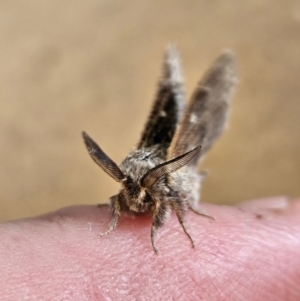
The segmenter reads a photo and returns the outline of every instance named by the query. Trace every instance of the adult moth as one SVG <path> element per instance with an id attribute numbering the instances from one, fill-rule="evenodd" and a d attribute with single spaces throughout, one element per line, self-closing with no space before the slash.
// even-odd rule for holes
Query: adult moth
<path id="1" fill-rule="evenodd" d="M 227 51 L 221 54 L 214 62 L 196 88 L 189 103 L 185 109 L 185 98 L 179 56 L 175 48 L 169 46 L 164 59 L 162 73 L 153 107 L 136 148 L 127 156 L 119 166 L 103 152 L 101 148 L 83 131 L 83 137 L 88 151 L 92 158 L 108 175 L 121 184 L 120 192 L 110 198 L 112 217 L 110 227 L 103 235 L 108 234 L 116 228 L 121 212 L 128 212 L 138 215 L 147 213 L 152 216 L 151 239 L 153 250 L 158 253 L 155 243 L 155 235 L 158 229 L 163 225 L 173 209 L 177 216 L 180 224 L 194 247 L 194 243 L 185 226 L 184 219 L 185 212 L 190 209 L 199 214 L 208 217 L 199 210 L 199 191 L 204 175 L 198 172 L 197 167 L 198 161 L 209 149 L 222 132 L 225 126 L 236 80 L 233 54 Z"/>

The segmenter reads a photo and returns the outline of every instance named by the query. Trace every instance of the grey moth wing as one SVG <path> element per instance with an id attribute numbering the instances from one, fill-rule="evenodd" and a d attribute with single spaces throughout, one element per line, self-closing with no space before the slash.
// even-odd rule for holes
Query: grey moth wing
<path id="1" fill-rule="evenodd" d="M 137 146 L 138 149 L 150 147 L 155 145 L 159 145 L 160 149 L 164 151 L 166 158 L 167 150 L 171 143 L 184 108 L 185 101 L 185 97 L 183 89 L 183 81 L 181 73 L 179 54 L 174 47 L 170 46 L 167 50 L 164 59 L 161 78 L 159 82 L 158 89 L 151 112 L 149 116 L 141 136 L 141 138 Z"/>
<path id="2" fill-rule="evenodd" d="M 191 165 L 197 164 L 199 157 L 206 153 L 224 130 L 236 82 L 235 67 L 235 62 L 233 54 L 229 51 L 225 51 L 215 60 L 210 68 L 199 83 L 184 113 L 184 115 L 174 136 L 168 152 L 168 158 L 173 158 L 194 148 L 201 144 L 201 153 L 188 163 Z"/>

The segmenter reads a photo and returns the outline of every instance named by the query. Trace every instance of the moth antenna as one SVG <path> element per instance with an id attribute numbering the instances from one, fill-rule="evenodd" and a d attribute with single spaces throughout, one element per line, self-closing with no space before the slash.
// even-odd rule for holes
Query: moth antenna
<path id="1" fill-rule="evenodd" d="M 142 177 L 141 181 L 141 185 L 144 187 L 150 188 L 152 186 L 163 176 L 174 172 L 190 162 L 194 157 L 198 155 L 201 149 L 201 145 L 192 150 L 175 158 L 163 163 L 158 165 L 155 167 L 151 169 Z"/>
<path id="2" fill-rule="evenodd" d="M 90 155 L 96 164 L 98 164 L 108 175 L 112 177 L 115 181 L 120 182 L 126 178 L 125 174 L 122 172 L 115 162 L 110 159 L 94 141 L 89 137 L 87 133 L 83 132 L 82 131 L 82 135 L 87 148 Z"/>

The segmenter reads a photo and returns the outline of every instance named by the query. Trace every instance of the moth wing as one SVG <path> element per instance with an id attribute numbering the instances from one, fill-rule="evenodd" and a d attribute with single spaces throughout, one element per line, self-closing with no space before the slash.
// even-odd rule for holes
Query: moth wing
<path id="1" fill-rule="evenodd" d="M 171 143 L 184 108 L 185 98 L 183 86 L 183 81 L 181 73 L 179 54 L 174 47 L 169 47 L 166 53 L 163 65 L 161 78 L 159 82 L 158 89 L 151 113 L 150 113 L 140 140 L 137 146 L 138 149 L 148 147 L 159 144 L 166 153 Z"/>
<path id="2" fill-rule="evenodd" d="M 196 164 L 200 156 L 207 152 L 223 131 L 225 126 L 236 82 L 235 67 L 235 62 L 232 52 L 226 51 L 217 58 L 198 85 L 185 112 L 182 120 L 176 132 L 168 153 L 168 158 L 173 158 L 190 150 L 201 144 L 201 153 L 188 164 Z"/>

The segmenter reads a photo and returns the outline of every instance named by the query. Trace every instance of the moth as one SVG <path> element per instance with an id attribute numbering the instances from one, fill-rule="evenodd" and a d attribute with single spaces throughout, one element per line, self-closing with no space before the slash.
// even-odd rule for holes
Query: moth
<path id="1" fill-rule="evenodd" d="M 121 213 L 125 212 L 137 215 L 148 214 L 152 215 L 151 241 L 154 252 L 159 253 L 154 240 L 158 229 L 163 226 L 173 209 L 185 233 L 194 248 L 194 243 L 185 226 L 184 218 L 186 211 L 190 209 L 200 215 L 212 218 L 202 212 L 199 206 L 200 195 L 199 190 L 205 175 L 197 170 L 198 162 L 210 148 L 223 131 L 226 123 L 236 81 L 234 57 L 230 51 L 223 52 L 213 63 L 197 86 L 189 102 L 186 106 L 183 80 L 181 71 L 179 54 L 174 47 L 168 47 L 164 58 L 162 72 L 153 106 L 139 141 L 137 145 L 122 162 L 119 166 L 83 131 L 83 136 L 85 144 L 91 157 L 108 175 L 121 184 L 120 192 L 110 198 L 110 206 L 112 214 L 112 218 L 109 229 L 101 235 L 107 235 L 116 228 Z"/>

